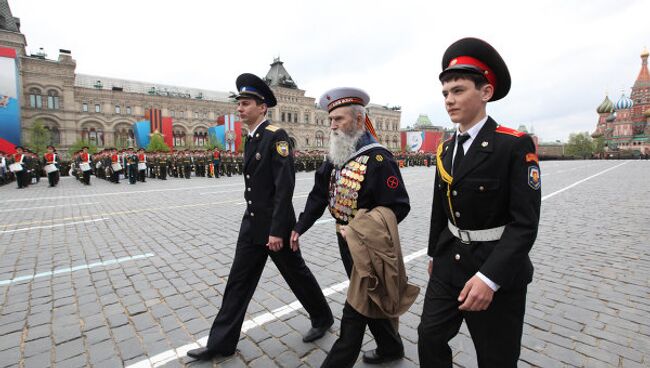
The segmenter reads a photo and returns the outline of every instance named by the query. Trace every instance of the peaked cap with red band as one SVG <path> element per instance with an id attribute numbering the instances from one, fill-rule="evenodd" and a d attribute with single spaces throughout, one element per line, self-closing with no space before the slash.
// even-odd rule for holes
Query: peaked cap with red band
<path id="1" fill-rule="evenodd" d="M 360 105 L 365 107 L 369 103 L 370 99 L 369 95 L 361 89 L 349 87 L 341 87 L 332 89 L 326 92 L 320 97 L 319 104 L 321 108 L 330 112 L 340 107 L 347 106 L 355 104 Z M 371 122 L 366 113 L 366 118 L 365 125 L 370 134 L 377 139 L 377 135 Z"/>
<path id="2" fill-rule="evenodd" d="M 510 90 L 511 80 L 507 66 L 497 51 L 491 45 L 484 41 L 476 38 L 464 38 L 453 43 L 445 52 L 442 61 L 442 71 L 439 76 L 440 80 L 446 73 L 453 72 L 470 73 L 483 75 L 494 88 L 494 93 L 490 101 L 496 101 L 506 96 Z"/>

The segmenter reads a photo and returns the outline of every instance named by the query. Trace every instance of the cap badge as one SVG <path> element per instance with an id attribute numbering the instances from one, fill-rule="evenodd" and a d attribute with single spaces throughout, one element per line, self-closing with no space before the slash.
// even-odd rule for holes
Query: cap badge
<path id="1" fill-rule="evenodd" d="M 457 59 L 453 59 L 453 61 L 452 59 L 449 65 L 450 66 L 456 65 L 458 61 Z"/>

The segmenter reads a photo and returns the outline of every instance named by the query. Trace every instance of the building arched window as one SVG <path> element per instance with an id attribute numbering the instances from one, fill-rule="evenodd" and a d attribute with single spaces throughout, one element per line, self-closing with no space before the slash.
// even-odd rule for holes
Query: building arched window
<path id="1" fill-rule="evenodd" d="M 40 90 L 36 88 L 32 88 L 29 92 L 30 107 L 32 108 L 36 108 L 41 109 L 42 107 L 42 99 L 41 92 Z"/>
<path id="2" fill-rule="evenodd" d="M 315 136 L 316 142 L 316 146 L 319 147 L 323 147 L 324 145 L 324 137 L 323 132 L 319 131 L 317 131 Z"/>
<path id="3" fill-rule="evenodd" d="M 49 90 L 47 94 L 47 108 L 50 109 L 58 109 L 60 108 L 58 91 L 54 90 Z"/>
<path id="4" fill-rule="evenodd" d="M 88 138 L 89 143 L 93 145 L 97 145 L 97 133 L 95 128 L 90 128 Z"/>

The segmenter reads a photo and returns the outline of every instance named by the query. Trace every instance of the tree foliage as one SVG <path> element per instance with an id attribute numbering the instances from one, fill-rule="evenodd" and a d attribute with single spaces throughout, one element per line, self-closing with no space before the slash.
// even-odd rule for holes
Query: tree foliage
<path id="1" fill-rule="evenodd" d="M 157 151 L 168 152 L 170 151 L 170 147 L 164 142 L 164 138 L 162 136 L 159 132 L 154 132 L 151 136 L 150 142 L 146 149 L 147 152 L 153 152 Z"/>
<path id="2" fill-rule="evenodd" d="M 82 150 L 83 146 L 88 146 L 88 152 L 91 154 L 95 154 L 98 150 L 97 146 L 95 144 L 88 142 L 79 139 L 72 144 L 69 149 L 69 152 L 73 153 Z"/>
<path id="3" fill-rule="evenodd" d="M 588 132 L 583 132 L 581 133 L 574 133 L 570 134 L 568 142 L 565 147 L 565 153 L 570 156 L 579 157 L 586 159 L 591 157 L 594 151 L 594 143 Z"/>
<path id="4" fill-rule="evenodd" d="M 36 152 L 39 156 L 43 154 L 47 151 L 47 145 L 49 145 L 51 138 L 51 134 L 49 130 L 45 128 L 43 122 L 38 118 L 34 123 L 31 130 L 30 135 L 30 140 L 28 146 L 32 151 Z"/>

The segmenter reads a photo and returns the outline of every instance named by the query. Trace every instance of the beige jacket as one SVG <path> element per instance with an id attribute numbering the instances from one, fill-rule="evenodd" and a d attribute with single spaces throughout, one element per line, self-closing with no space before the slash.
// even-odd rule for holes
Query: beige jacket
<path id="1" fill-rule="evenodd" d="M 408 284 L 401 249 L 396 218 L 392 210 L 386 207 L 377 207 L 372 210 L 360 209 L 354 218 L 349 224 L 346 233 L 346 238 L 354 264 L 351 273 L 347 299 L 348 303 L 359 313 L 369 318 L 395 318 L 406 312 L 414 302 L 419 293 L 419 287 Z"/>

